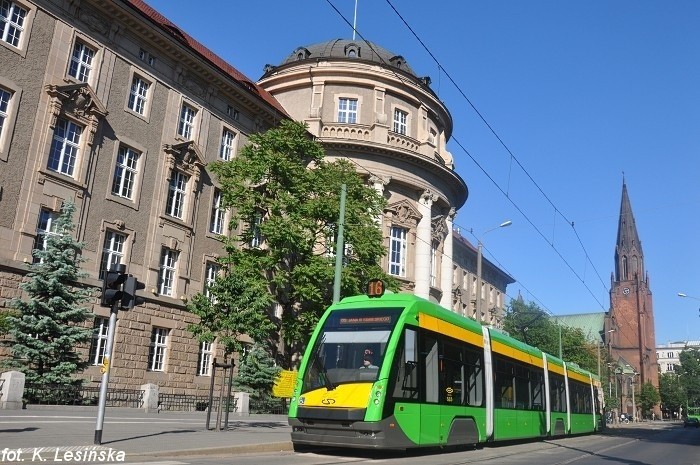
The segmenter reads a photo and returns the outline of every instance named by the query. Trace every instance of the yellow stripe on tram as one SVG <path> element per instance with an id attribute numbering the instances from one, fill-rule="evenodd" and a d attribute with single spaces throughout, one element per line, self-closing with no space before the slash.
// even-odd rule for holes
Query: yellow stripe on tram
<path id="1" fill-rule="evenodd" d="M 455 338 L 455 339 L 467 342 L 478 347 L 483 347 L 483 337 L 481 333 L 475 333 L 463 328 L 461 328 L 453 324 L 439 319 L 423 313 L 419 313 L 418 321 L 421 328 L 426 329 Z"/>
<path id="2" fill-rule="evenodd" d="M 492 341 L 491 343 L 493 352 L 521 361 L 529 365 L 533 365 L 542 368 L 544 367 L 542 359 L 531 355 L 518 349 L 498 341 Z"/>

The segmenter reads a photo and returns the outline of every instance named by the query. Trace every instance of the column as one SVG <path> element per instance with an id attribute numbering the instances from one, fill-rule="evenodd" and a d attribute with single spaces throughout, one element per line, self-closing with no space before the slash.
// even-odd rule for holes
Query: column
<path id="1" fill-rule="evenodd" d="M 453 237 L 452 230 L 454 217 L 456 213 L 455 209 L 451 208 L 445 219 L 447 234 L 444 240 L 441 264 L 441 280 L 440 285 L 442 292 L 440 304 L 447 309 L 453 310 L 452 291 L 454 285 L 453 246 Z"/>
<path id="2" fill-rule="evenodd" d="M 426 189 L 421 195 L 417 205 L 421 218 L 417 226 L 416 237 L 416 247 L 414 268 L 415 284 L 415 295 L 429 300 L 430 282 L 430 261 L 432 236 L 431 229 L 431 214 L 433 201 L 437 200 L 437 196 Z"/>
<path id="3" fill-rule="evenodd" d="M 375 175 L 370 175 L 369 181 L 372 186 L 377 193 L 381 196 L 383 196 L 386 185 L 390 182 L 391 178 L 389 177 L 383 177 Z M 383 212 L 380 212 L 375 220 L 381 229 L 383 226 L 382 217 L 383 219 Z"/>

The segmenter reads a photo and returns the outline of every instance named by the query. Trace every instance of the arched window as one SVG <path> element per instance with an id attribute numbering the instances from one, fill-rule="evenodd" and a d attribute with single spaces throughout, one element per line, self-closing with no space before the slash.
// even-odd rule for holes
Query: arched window
<path id="1" fill-rule="evenodd" d="M 628 268 L 627 257 L 623 255 L 622 260 L 621 280 L 627 280 L 628 278 Z"/>

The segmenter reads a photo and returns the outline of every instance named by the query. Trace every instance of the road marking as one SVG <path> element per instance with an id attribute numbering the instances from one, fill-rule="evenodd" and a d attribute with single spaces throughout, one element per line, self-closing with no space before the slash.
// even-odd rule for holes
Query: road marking
<path id="1" fill-rule="evenodd" d="M 635 439 L 626 442 L 610 446 L 611 447 L 604 448 L 594 452 L 586 453 L 574 458 L 559 462 L 553 465 L 563 465 L 571 463 L 592 456 L 598 456 L 599 454 L 607 452 L 614 449 L 634 443 L 639 440 Z"/>

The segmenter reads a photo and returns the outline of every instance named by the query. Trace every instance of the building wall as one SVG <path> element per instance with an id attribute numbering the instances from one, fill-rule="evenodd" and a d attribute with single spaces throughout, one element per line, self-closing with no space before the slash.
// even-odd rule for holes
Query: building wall
<path id="1" fill-rule="evenodd" d="M 403 289 L 438 302 L 447 307 L 453 308 L 452 222 L 456 211 L 467 198 L 466 186 L 454 169 L 451 156 L 440 142 L 448 139 L 452 129 L 449 112 L 430 89 L 416 76 L 394 68 L 386 61 L 360 58 L 370 56 L 367 43 L 338 40 L 308 47 L 300 57 L 268 70 L 258 83 L 278 99 L 293 118 L 307 123 L 311 131 L 325 147 L 328 159 L 352 159 L 358 166 L 358 172 L 365 176 L 386 199 L 388 204 L 381 223 L 387 250 L 391 250 L 393 227 L 406 229 L 405 271 L 397 272 L 390 264 L 390 254 L 383 259 L 384 268 L 402 283 Z M 356 106 L 355 121 L 348 121 L 341 118 L 343 100 L 351 100 Z M 396 109 L 406 114 L 405 131 L 395 126 L 394 117 Z M 365 53 L 352 56 L 342 53 L 357 45 Z"/>
<path id="2" fill-rule="evenodd" d="M 110 385 L 117 388 L 133 388 L 147 381 L 159 384 L 163 392 L 204 394 L 209 389 L 209 376 L 196 376 L 200 345 L 186 329 L 196 318 L 184 310 L 187 299 L 203 289 L 205 263 L 222 252 L 219 235 L 208 232 L 215 184 L 204 165 L 218 159 L 224 127 L 234 134 L 234 154 L 251 133 L 269 128 L 285 116 L 281 106 L 261 89 L 249 90 L 236 70 L 217 60 L 191 38 L 173 31 L 169 22 L 140 1 L 116 2 L 22 1 L 10 3 L 26 12 L 25 27 L 17 46 L 0 41 L 0 87 L 13 94 L 0 138 L 0 306 L 8 308 L 10 299 L 23 296 L 19 288 L 31 257 L 42 211 L 57 215 L 64 200 L 75 200 L 76 239 L 85 242 L 85 284 L 94 286 L 98 296 L 107 237 L 115 233 L 125 238 L 121 262 L 127 265 L 127 271 L 146 284 L 146 304 L 129 312 L 119 312 Z M 61 120 L 83 126 L 74 171 L 53 168 L 50 161 L 52 142 Z M 112 192 L 120 149 L 129 148 L 139 154 L 132 194 L 121 196 Z M 166 213 L 169 185 L 175 169 L 190 176 L 184 191 L 185 205 L 181 218 Z M 86 81 L 70 75 L 71 60 L 77 43 L 95 52 Z M 161 252 L 164 246 L 178 253 L 172 292 L 161 293 Z M 162 370 L 149 367 L 153 328 L 167 330 L 165 364 Z M 183 102 L 197 110 L 193 134 L 186 138 L 176 134 Z M 145 107 L 141 113 L 130 108 L 130 95 L 135 76 L 148 84 Z M 98 318 L 110 316 L 95 297 L 87 306 Z M 91 366 L 84 374 L 87 380 L 97 382 L 101 376 L 98 366 Z M 223 355 L 214 347 L 212 357 Z"/>
<path id="3" fill-rule="evenodd" d="M 668 373 L 674 373 L 680 364 L 680 359 L 679 357 L 681 352 L 688 349 L 700 349 L 700 340 L 690 340 L 686 341 L 683 341 L 657 345 L 656 352 L 660 375 Z"/>

